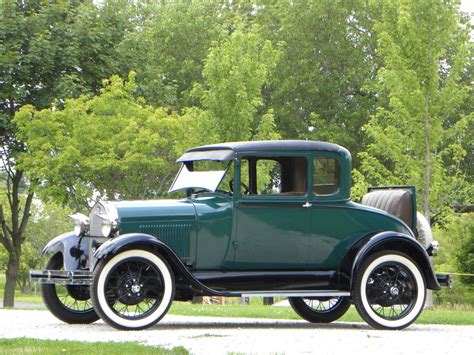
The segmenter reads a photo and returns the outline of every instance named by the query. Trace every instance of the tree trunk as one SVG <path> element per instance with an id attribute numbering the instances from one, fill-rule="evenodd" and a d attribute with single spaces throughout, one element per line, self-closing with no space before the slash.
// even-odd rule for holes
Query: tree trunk
<path id="1" fill-rule="evenodd" d="M 424 126 L 424 134 L 425 156 L 425 187 L 423 196 L 424 198 L 423 212 L 425 217 L 431 226 L 430 219 L 431 221 L 430 200 L 431 165 L 430 128 L 430 99 L 431 101 L 430 93 L 430 89 L 429 80 L 427 80 L 425 84 L 425 91 L 424 95 L 425 103 Z M 432 55 L 432 8 L 430 8 L 429 15 L 429 32 L 430 38 L 428 44 L 428 58 L 431 59 Z"/>
<path id="2" fill-rule="evenodd" d="M 6 275 L 6 283 L 4 291 L 3 307 L 14 307 L 14 296 L 20 265 L 20 259 L 22 252 L 22 244 L 25 239 L 25 231 L 30 215 L 30 210 L 34 195 L 31 192 L 26 195 L 26 199 L 23 208 L 21 205 L 21 194 L 20 189 L 23 176 L 23 172 L 20 170 L 13 171 L 4 164 L 7 174 L 7 191 L 8 203 L 10 208 L 11 218 L 11 226 L 8 225 L 3 212 L 3 206 L 0 202 L 0 242 L 9 254 Z"/>
<path id="3" fill-rule="evenodd" d="M 425 104 L 427 112 L 424 119 L 424 132 L 425 154 L 425 183 L 423 195 L 424 199 L 423 211 L 426 218 L 430 223 L 430 193 L 431 171 L 431 165 L 430 142 L 430 120 L 429 115 L 430 101 L 429 94 L 425 94 Z"/>
<path id="4" fill-rule="evenodd" d="M 3 307 L 10 307 L 10 308 L 14 306 L 14 297 L 17 279 L 18 271 L 20 266 L 20 262 L 19 257 L 15 254 L 17 253 L 13 253 L 9 255 L 7 268 L 6 273 L 6 281 L 4 293 L 3 303 Z"/>

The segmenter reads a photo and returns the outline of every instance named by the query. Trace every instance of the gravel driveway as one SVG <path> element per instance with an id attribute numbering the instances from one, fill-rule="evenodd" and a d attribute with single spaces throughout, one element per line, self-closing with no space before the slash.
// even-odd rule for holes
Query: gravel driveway
<path id="1" fill-rule="evenodd" d="M 376 331 L 361 323 L 335 323 L 328 325 L 316 325 L 301 321 L 231 318 L 195 317 L 167 315 L 159 324 L 148 330 L 135 332 L 131 331 L 117 331 L 100 321 L 91 325 L 67 325 L 54 318 L 48 311 L 20 310 L 0 310 L 0 338 L 25 337 L 44 339 L 65 339 L 83 341 L 134 341 L 167 347 L 183 346 L 195 354 L 224 354 L 228 352 L 296 354 L 308 353 L 319 354 L 429 354 L 468 354 L 474 345 L 474 326 L 414 325 L 403 331 Z"/>

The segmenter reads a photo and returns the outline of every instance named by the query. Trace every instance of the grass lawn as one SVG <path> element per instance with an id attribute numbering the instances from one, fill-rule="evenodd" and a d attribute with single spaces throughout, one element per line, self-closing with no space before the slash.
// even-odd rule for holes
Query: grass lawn
<path id="1" fill-rule="evenodd" d="M 141 354 L 190 354 L 187 350 L 181 347 L 177 347 L 169 350 L 164 348 L 144 345 L 132 342 L 121 343 L 109 342 L 96 342 L 92 343 L 72 341 L 40 340 L 25 338 L 15 338 L 11 339 L 0 339 L 0 354 L 47 354 L 56 353 L 79 354 L 132 354 L 136 355 Z"/>
<path id="2" fill-rule="evenodd" d="M 289 307 L 281 307 L 265 306 L 260 304 L 240 305 L 236 304 L 220 305 L 209 305 L 193 304 L 182 302 L 174 302 L 169 312 L 171 314 L 192 316 L 192 315 L 220 317 L 264 318 L 273 319 L 302 319 Z M 474 310 L 469 308 L 443 308 L 439 307 L 433 310 L 425 309 L 416 322 L 418 324 L 438 324 L 461 325 L 474 325 Z M 352 322 L 363 322 L 354 307 L 351 307 L 347 313 L 339 321 Z"/>

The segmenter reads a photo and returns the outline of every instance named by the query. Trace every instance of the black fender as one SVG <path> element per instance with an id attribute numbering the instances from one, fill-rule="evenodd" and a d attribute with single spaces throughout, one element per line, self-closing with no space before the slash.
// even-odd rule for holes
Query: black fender
<path id="1" fill-rule="evenodd" d="M 102 244 L 93 254 L 95 261 L 90 270 L 94 270 L 100 260 L 111 257 L 123 251 L 134 249 L 145 249 L 165 258 L 174 272 L 176 280 L 182 283 L 187 283 L 195 290 L 204 294 L 223 296 L 229 295 L 231 293 L 217 291 L 206 286 L 196 279 L 190 271 L 181 260 L 177 254 L 167 245 L 152 235 L 137 233 L 129 233 L 109 240 Z"/>
<path id="2" fill-rule="evenodd" d="M 52 254 L 62 253 L 63 258 L 64 271 L 69 271 L 83 269 L 86 265 L 89 253 L 89 244 L 87 238 L 78 237 L 75 232 L 71 231 L 72 232 L 67 232 L 56 237 L 49 241 L 41 253 L 45 256 Z"/>
<path id="3" fill-rule="evenodd" d="M 428 289 L 439 290 L 440 286 L 430 262 L 428 253 L 419 242 L 411 236 L 397 232 L 387 231 L 376 234 L 365 240 L 365 243 L 357 245 L 357 251 L 355 255 L 352 259 L 352 263 L 351 270 L 341 270 L 343 274 L 350 274 L 350 279 L 349 290 L 352 286 L 352 281 L 362 262 L 367 256 L 375 252 L 383 250 L 394 250 L 402 252 L 411 257 L 418 265 L 424 276 Z M 348 264 L 346 259 L 345 267 L 347 268 Z"/>

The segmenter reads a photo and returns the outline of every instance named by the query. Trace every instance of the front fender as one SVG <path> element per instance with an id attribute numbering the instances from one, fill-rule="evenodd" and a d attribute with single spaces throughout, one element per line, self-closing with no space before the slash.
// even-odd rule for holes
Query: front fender
<path id="1" fill-rule="evenodd" d="M 93 257 L 94 261 L 91 265 L 91 272 L 95 269 L 99 261 L 105 258 L 111 257 L 122 251 L 133 249 L 143 248 L 160 255 L 163 256 L 170 265 L 176 277 L 179 276 L 183 279 L 183 282 L 191 285 L 194 289 L 207 294 L 223 296 L 227 293 L 214 290 L 206 286 L 196 279 L 174 251 L 164 243 L 155 237 L 147 234 L 135 233 L 129 233 L 109 240 L 104 243 L 94 252 Z"/>
<path id="2" fill-rule="evenodd" d="M 375 252 L 382 250 L 394 250 L 402 252 L 408 255 L 417 263 L 425 278 L 427 284 L 427 288 L 434 290 L 439 290 L 440 286 L 438 282 L 430 262 L 429 256 L 424 248 L 417 240 L 410 236 L 405 234 L 388 231 L 379 233 L 371 237 L 359 250 L 356 255 L 352 264 L 351 277 L 351 285 L 355 274 L 366 256 Z"/>
<path id="3" fill-rule="evenodd" d="M 86 238 L 80 238 L 73 232 L 67 232 L 54 238 L 48 242 L 42 252 L 44 256 L 52 254 L 61 253 L 63 257 L 63 262 L 64 270 L 67 271 L 77 270 L 84 267 L 88 256 L 89 245 Z"/>
<path id="4" fill-rule="evenodd" d="M 98 262 L 103 259 L 116 254 L 124 250 L 143 247 L 147 249 L 158 250 L 162 250 L 166 251 L 166 254 L 172 255 L 172 254 L 176 255 L 168 246 L 156 238 L 148 234 L 132 233 L 128 233 L 106 241 L 93 253 L 94 262 L 91 266 L 91 270 L 94 270 Z"/>

